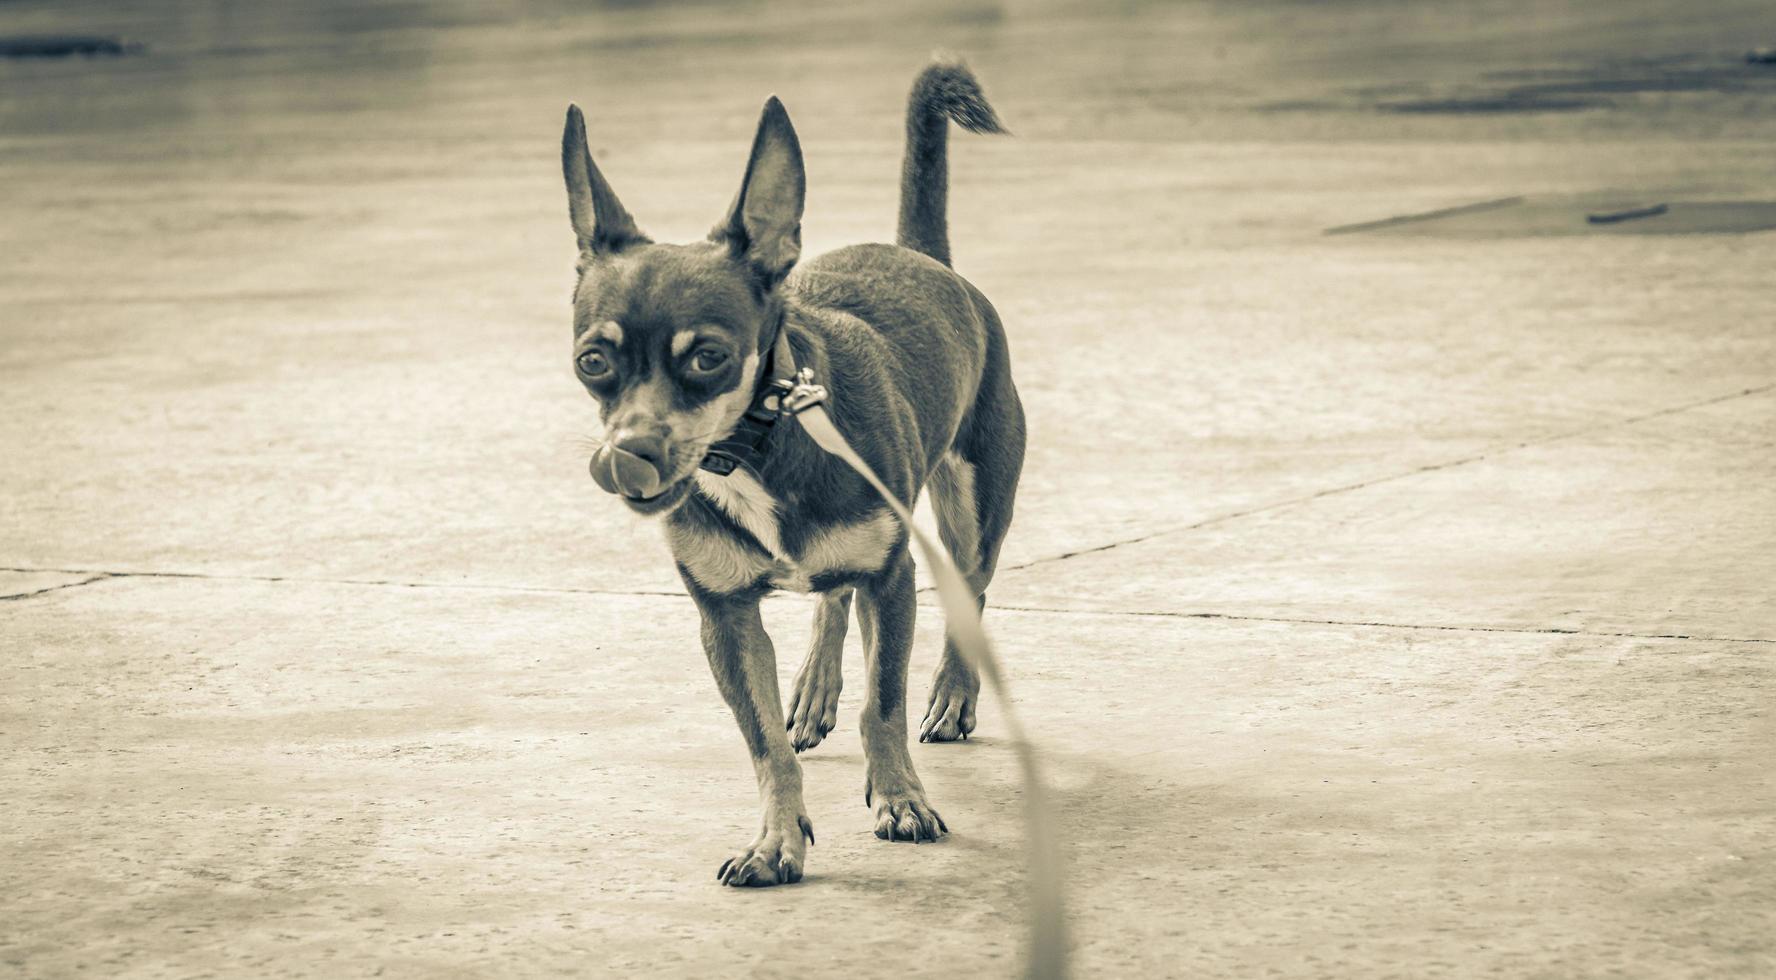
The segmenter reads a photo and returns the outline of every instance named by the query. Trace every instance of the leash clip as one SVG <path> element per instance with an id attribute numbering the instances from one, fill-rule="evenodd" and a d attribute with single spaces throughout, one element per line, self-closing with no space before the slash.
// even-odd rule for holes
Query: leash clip
<path id="1" fill-rule="evenodd" d="M 756 471 L 762 461 L 762 446 L 778 419 L 797 415 L 809 408 L 826 402 L 829 396 L 826 387 L 814 383 L 811 368 L 802 368 L 791 378 L 775 378 L 744 414 L 732 434 L 711 446 L 700 464 L 702 469 L 724 477 L 742 465 Z"/>
<path id="2" fill-rule="evenodd" d="M 772 383 L 781 393 L 777 397 L 779 415 L 795 416 L 816 405 L 825 403 L 830 395 L 825 387 L 814 382 L 814 373 L 810 367 L 801 367 L 793 379 L 777 379 Z"/>

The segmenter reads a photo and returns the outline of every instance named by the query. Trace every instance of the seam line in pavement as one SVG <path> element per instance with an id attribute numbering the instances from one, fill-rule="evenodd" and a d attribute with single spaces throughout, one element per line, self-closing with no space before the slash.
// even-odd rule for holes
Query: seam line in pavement
<path id="1" fill-rule="evenodd" d="M 1000 605 L 989 605 L 987 609 L 1068 615 L 1090 615 L 1137 618 L 1164 618 L 1275 623 L 1297 625 L 1320 625 L 1405 630 L 1495 633 L 1695 641 L 1776 645 L 1776 639 L 1751 637 L 1730 637 L 1706 635 L 1597 630 L 1557 627 L 1521 627 L 1451 624 L 1421 624 L 1363 620 L 1320 619 L 1227 613 L 1077 609 Z"/>
<path id="2" fill-rule="evenodd" d="M 285 582 L 315 585 L 337 585 L 400 588 L 588 595 L 681 597 L 689 595 L 682 591 L 656 590 L 607 590 L 583 588 L 501 584 L 425 582 L 274 575 L 218 574 L 194 572 L 148 571 L 126 571 L 60 568 L 0 567 L 0 572 L 84 574 L 93 576 L 85 580 L 18 595 L 0 597 L 0 600 L 22 599 L 45 593 L 111 579 L 146 578 L 275 583 Z"/>
<path id="3" fill-rule="evenodd" d="M 1762 638 L 1588 630 L 1572 628 L 1399 623 L 1382 621 L 1299 618 L 1228 613 L 1083 609 L 993 604 L 988 609 L 1039 614 L 1208 620 L 1431 631 L 1562 635 L 1776 645 L 1776 639 Z M 144 578 L 360 586 L 399 588 L 609 596 L 689 598 L 686 592 L 661 590 L 605 590 L 581 588 L 490 584 L 466 584 L 262 575 L 225 575 L 189 572 L 150 572 L 96 571 L 88 569 L 0 567 L 0 572 L 86 574 L 89 578 L 28 593 L 0 596 L 0 601 L 14 601 L 112 579 Z M 938 604 L 920 604 L 924 609 L 942 609 Z"/>
<path id="4" fill-rule="evenodd" d="M 0 595 L 0 601 L 16 601 L 23 600 L 48 593 L 83 586 L 115 576 L 111 573 L 98 573 L 80 581 L 60 584 L 29 592 Z M 17 571 L 26 572 L 39 571 L 60 572 L 64 570 L 4 569 L 6 571 Z M 84 572 L 66 572 L 70 574 L 84 574 Z"/>
<path id="5" fill-rule="evenodd" d="M 1773 383 L 1515 444 L 1464 457 L 1417 467 L 1412 470 L 1331 488 L 1113 542 L 1004 567 L 999 572 L 1011 572 L 1109 550 L 1394 481 L 1489 459 L 1518 449 L 1555 442 L 1774 390 Z M 306 584 L 358 585 L 403 588 L 450 589 L 620 596 L 683 596 L 683 590 L 608 590 L 562 587 L 414 582 L 268 575 L 221 575 L 192 572 L 132 571 L 56 568 L 0 567 L 0 572 L 86 574 L 88 579 L 20 594 L 0 596 L 0 601 L 16 601 L 113 578 L 179 578 L 228 581 L 295 582 Z M 1526 630 L 1484 627 L 1452 627 L 1226 616 L 1263 621 L 1390 627 L 1406 629 L 1469 629 L 1514 632 L 1567 632 L 1559 630 Z M 1677 639 L 1719 639 L 1724 642 L 1770 643 L 1775 641 L 1654 634 L 1598 633 L 1593 635 Z M 1198 618 L 1217 618 L 1212 614 L 1180 614 L 1157 612 L 1124 612 L 1119 615 L 1192 616 Z M 1066 612 L 1070 610 L 1029 608 L 1023 611 Z M 919 592 L 930 592 L 929 585 Z"/>
<path id="6" fill-rule="evenodd" d="M 1709 398 L 1597 424 L 1544 437 L 1500 446 L 1467 456 L 1417 467 L 1410 470 L 1343 485 L 1207 518 L 1190 524 L 1170 527 L 1128 538 L 1060 554 L 1031 560 L 999 569 L 1000 573 L 1016 571 L 1115 549 L 1165 536 L 1194 530 L 1349 492 L 1355 491 L 1428 473 L 1484 461 L 1520 449 L 1553 443 L 1619 427 L 1627 426 L 1736 399 L 1769 392 L 1776 388 L 1776 382 Z"/>

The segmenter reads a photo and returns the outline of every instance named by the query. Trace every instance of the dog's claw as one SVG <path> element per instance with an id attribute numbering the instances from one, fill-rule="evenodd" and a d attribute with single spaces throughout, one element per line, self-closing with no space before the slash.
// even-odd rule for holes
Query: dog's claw
<path id="1" fill-rule="evenodd" d="M 809 662 L 802 667 L 794 681 L 794 690 L 786 716 L 786 730 L 792 732 L 791 745 L 798 753 L 815 747 L 836 728 L 838 702 L 842 681 L 835 658 L 815 659 L 811 653 Z"/>
<path id="2" fill-rule="evenodd" d="M 940 680 L 934 689 L 927 712 L 920 725 L 919 742 L 947 742 L 966 739 L 976 724 L 974 695 L 958 683 L 953 685 Z"/>
<path id="3" fill-rule="evenodd" d="M 935 842 L 948 833 L 948 829 L 938 814 L 919 795 L 901 795 L 894 798 L 885 798 L 883 804 L 876 809 L 877 819 L 876 835 L 883 840 L 919 843 L 926 840 Z"/>
<path id="4" fill-rule="evenodd" d="M 919 741 L 924 742 L 946 742 L 966 739 L 976 725 L 976 707 L 979 691 L 979 679 L 965 668 L 949 664 L 946 659 L 933 678 L 927 711 L 921 723 Z"/>
<path id="5" fill-rule="evenodd" d="M 787 815 L 780 812 L 767 816 L 765 827 L 749 846 L 725 860 L 717 871 L 717 879 L 723 886 L 742 887 L 761 887 L 798 882 L 802 879 L 806 844 L 813 842 L 812 824 L 807 815 L 796 813 L 792 825 Z"/>

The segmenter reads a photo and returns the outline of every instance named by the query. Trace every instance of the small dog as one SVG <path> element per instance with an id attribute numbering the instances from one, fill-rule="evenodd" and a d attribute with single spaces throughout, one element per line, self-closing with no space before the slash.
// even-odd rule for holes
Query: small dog
<path id="1" fill-rule="evenodd" d="M 915 616 L 914 566 L 905 530 L 870 486 L 788 420 L 778 425 L 778 400 L 799 365 L 833 391 L 833 421 L 892 491 L 910 504 L 929 481 L 941 538 L 981 603 L 1009 525 L 1024 452 L 1024 418 L 999 317 L 983 294 L 950 268 L 946 215 L 948 122 L 982 133 L 1004 132 L 971 73 L 959 64 L 936 63 L 920 73 L 910 94 L 897 245 L 865 244 L 831 251 L 791 272 L 799 257 L 805 178 L 799 142 L 781 102 L 767 100 L 737 197 L 705 243 L 656 244 L 643 234 L 591 160 L 580 110 L 569 106 L 562 155 L 571 217 L 580 250 L 574 305 L 575 369 L 599 405 L 607 436 L 590 463 L 594 479 L 639 514 L 660 515 L 680 574 L 700 613 L 704 652 L 753 758 L 764 812 L 758 837 L 722 865 L 716 877 L 728 885 L 769 885 L 800 880 L 813 832 L 804 808 L 797 752 L 816 746 L 835 725 L 843 640 L 855 594 L 870 684 L 860 726 L 867 762 L 865 803 L 874 806 L 878 838 L 935 841 L 949 829 L 927 800 L 908 750 L 905 687 Z M 812 646 L 797 676 L 787 720 L 779 697 L 774 648 L 761 623 L 760 599 L 776 588 L 818 593 Z M 952 642 L 945 641 L 920 733 L 921 742 L 963 739 L 974 727 L 980 679 Z"/>

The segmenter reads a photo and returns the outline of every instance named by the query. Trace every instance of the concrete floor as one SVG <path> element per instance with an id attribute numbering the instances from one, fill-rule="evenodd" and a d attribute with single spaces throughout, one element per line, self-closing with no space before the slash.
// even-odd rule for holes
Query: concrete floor
<path id="1" fill-rule="evenodd" d="M 1078 976 L 1766 976 L 1776 973 L 1776 342 L 1768 298 L 1776 235 L 1545 235 L 1502 218 L 1467 232 L 1323 236 L 1323 228 L 1492 198 L 1776 199 L 1776 79 L 1736 60 L 1772 29 L 1762 3 L 1500 3 L 1444 9 L 1392 4 L 920 5 L 890 18 L 848 5 L 308 5 L 302 15 L 212 0 L 75 13 L 42 0 L 0 6 L 0 33 L 123 32 L 147 50 L 113 60 L 0 61 L 0 740 L 0 974 L 23 976 L 1012 975 L 1021 961 L 1025 883 L 1016 767 L 990 703 L 975 741 L 914 749 L 951 838 L 918 849 L 877 842 L 862 800 L 855 645 L 840 730 L 804 759 L 817 844 L 804 884 L 759 892 L 718 888 L 712 873 L 756 824 L 752 777 L 657 532 L 599 494 L 583 470 L 597 421 L 567 358 L 571 245 L 555 157 L 562 105 L 581 102 L 605 173 L 656 237 L 698 237 L 729 199 L 763 95 L 784 97 L 809 157 L 808 252 L 891 233 L 904 85 L 933 47 L 966 51 L 1017 138 L 953 142 L 956 263 L 1003 312 L 1031 419 L 1032 453 L 989 617 L 1025 720 L 1049 754 L 1068 859 Z M 807 639 L 807 599 L 767 603 L 786 682 Z M 937 657 L 936 604 L 922 608 L 915 698 Z"/>

